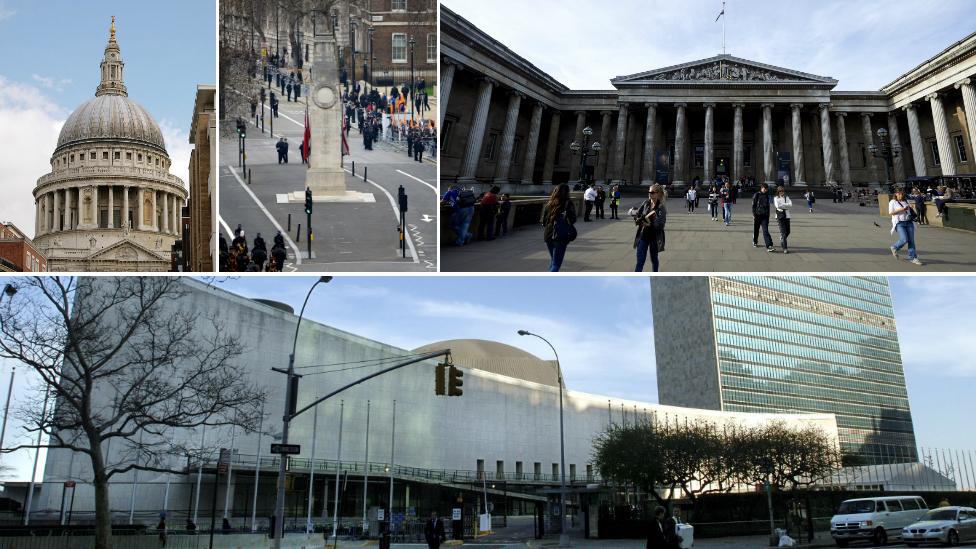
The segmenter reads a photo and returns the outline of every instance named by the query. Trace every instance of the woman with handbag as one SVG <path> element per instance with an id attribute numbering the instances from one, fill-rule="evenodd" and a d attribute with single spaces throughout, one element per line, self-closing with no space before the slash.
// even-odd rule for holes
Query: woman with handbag
<path id="1" fill-rule="evenodd" d="M 576 239 L 577 231 L 574 226 L 577 216 L 574 205 L 570 198 L 570 193 L 568 185 L 560 184 L 553 191 L 543 211 L 544 240 L 548 248 L 551 260 L 548 272 L 558 272 L 563 261 L 568 243 Z"/>
<path id="2" fill-rule="evenodd" d="M 785 186 L 779 185 L 774 198 L 774 205 L 781 238 L 780 240 L 782 249 L 784 254 L 788 254 L 788 238 L 790 234 L 790 214 L 789 210 L 793 207 L 791 200 L 786 194 Z"/>
<path id="3" fill-rule="evenodd" d="M 899 188 L 895 190 L 893 199 L 889 201 L 889 214 L 892 220 L 892 226 L 891 233 L 893 234 L 897 231 L 899 239 L 890 249 L 893 256 L 898 260 L 898 251 L 907 244 L 908 250 L 908 260 L 912 263 L 921 267 L 922 263 L 917 256 L 914 237 L 914 223 L 917 217 L 910 204 L 906 199 L 904 189 Z"/>
<path id="4" fill-rule="evenodd" d="M 642 272 L 648 252 L 650 253 L 653 272 L 658 272 L 659 268 L 658 254 L 664 250 L 665 240 L 665 233 L 664 229 L 667 217 L 667 213 L 664 204 L 665 199 L 662 187 L 658 184 L 650 186 L 648 199 L 642 203 L 633 215 L 637 226 L 637 230 L 634 241 L 634 246 L 636 250 L 636 263 L 635 272 Z"/>

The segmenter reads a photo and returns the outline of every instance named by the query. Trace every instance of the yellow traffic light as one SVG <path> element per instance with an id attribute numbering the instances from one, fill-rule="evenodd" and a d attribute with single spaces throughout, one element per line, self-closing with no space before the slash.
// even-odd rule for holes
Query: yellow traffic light
<path id="1" fill-rule="evenodd" d="M 448 396 L 463 396 L 463 391 L 461 388 L 463 384 L 462 378 L 463 376 L 463 371 L 453 365 L 450 368 L 448 384 Z"/>

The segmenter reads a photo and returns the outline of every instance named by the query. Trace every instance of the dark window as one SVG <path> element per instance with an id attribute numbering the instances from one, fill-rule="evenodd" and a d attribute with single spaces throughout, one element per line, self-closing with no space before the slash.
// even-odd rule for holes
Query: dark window
<path id="1" fill-rule="evenodd" d="M 932 153 L 933 163 L 934 166 L 940 166 L 941 164 L 939 154 L 938 146 L 936 141 L 929 141 L 930 149 Z"/>
<path id="2" fill-rule="evenodd" d="M 103 160 L 108 160 L 108 152 L 103 152 L 103 157 L 102 155 Z"/>
<path id="3" fill-rule="evenodd" d="M 95 160 L 96 158 L 96 153 L 94 152 L 90 152 L 90 160 Z"/>
<path id="4" fill-rule="evenodd" d="M 960 164 L 968 161 L 967 154 L 963 138 L 959 135 L 953 137 L 955 142 L 955 143 Z"/>
<path id="5" fill-rule="evenodd" d="M 497 133 L 491 133 L 488 137 L 487 145 L 485 148 L 484 159 L 489 160 L 494 160 L 496 155 L 496 146 L 498 135 Z"/>
<path id="6" fill-rule="evenodd" d="M 752 167 L 752 145 L 743 145 L 743 167 L 748 168 Z"/>
<path id="7" fill-rule="evenodd" d="M 114 158 L 115 160 L 119 160 L 120 158 L 120 152 L 116 151 L 115 153 L 114 151 Z M 129 159 L 131 159 L 131 153 L 128 153 Z"/>
<path id="8" fill-rule="evenodd" d="M 696 144 L 694 147 L 694 168 L 702 168 L 704 165 L 704 144 Z"/>

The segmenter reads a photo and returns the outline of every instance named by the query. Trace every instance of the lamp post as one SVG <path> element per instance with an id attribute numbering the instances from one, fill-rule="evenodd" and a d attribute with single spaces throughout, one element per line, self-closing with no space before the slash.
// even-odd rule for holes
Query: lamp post
<path id="1" fill-rule="evenodd" d="M 890 145 L 887 140 L 888 130 L 882 127 L 876 131 L 880 142 L 880 148 L 872 143 L 868 148 L 874 158 L 879 157 L 885 159 L 885 170 L 886 182 L 889 186 L 889 193 L 894 185 L 891 175 L 893 168 L 893 159 L 900 155 L 901 149 L 900 145 Z"/>
<path id="2" fill-rule="evenodd" d="M 363 78 L 371 80 L 373 73 L 373 44 L 374 28 L 371 24 L 368 29 L 368 37 L 369 43 L 368 47 L 369 63 L 369 68 L 368 77 Z"/>
<path id="3" fill-rule="evenodd" d="M 525 330 L 518 330 L 519 336 L 533 336 L 539 338 L 548 345 L 555 355 L 559 390 L 560 430 L 560 521 L 561 526 L 560 531 L 559 546 L 564 547 L 569 546 L 568 529 L 566 519 L 566 478 L 565 455 L 564 425 L 563 408 L 563 379 L 558 354 L 550 342 L 543 337 Z"/>
<path id="4" fill-rule="evenodd" d="M 7 395 L 4 410 L 2 428 L 0 428 L 0 450 L 2 450 L 4 441 L 10 402 L 11 400 L 12 390 L 16 369 L 14 366 L 11 372 Z M 0 296 L 0 302 L 2 302 L 4 296 L 11 298 L 18 292 L 17 288 L 11 284 L 5 284 L 3 292 Z"/>
<path id="5" fill-rule="evenodd" d="M 356 52 L 355 37 L 355 31 L 356 25 L 350 16 L 350 53 L 351 57 L 352 79 L 352 88 L 355 89 L 357 83 L 356 74 L 356 63 L 355 56 Z"/>
<path id="6" fill-rule="evenodd" d="M 290 418 L 297 402 L 297 386 L 293 380 L 297 380 L 294 371 L 295 355 L 299 330 L 305 309 L 312 292 L 318 284 L 332 281 L 332 276 L 321 276 L 310 288 L 303 304 L 296 326 L 292 351 L 289 357 L 288 369 L 284 372 L 287 376 L 285 406 L 282 422 L 282 431 L 281 438 L 282 444 L 288 444 Z M 279 467 L 277 483 L 277 492 L 275 508 L 274 549 L 280 549 L 283 532 L 286 464 L 287 455 L 281 454 L 279 461 Z M 281 372 L 279 368 L 272 369 Z"/>
<path id="7" fill-rule="evenodd" d="M 590 138 L 592 137 L 593 131 L 591 127 L 588 126 L 583 129 L 583 139 L 582 143 L 575 140 L 570 144 L 571 154 L 580 156 L 580 181 L 584 181 L 588 179 L 586 176 L 586 166 L 587 158 L 598 156 L 599 152 L 602 148 L 599 142 L 595 142 L 589 143 Z"/>
<path id="8" fill-rule="evenodd" d="M 415 92 L 414 63 L 414 54 L 415 40 L 412 34 L 409 39 L 410 57 L 410 63 L 411 67 L 410 76 L 410 98 L 411 120 L 412 122 L 414 119 L 414 102 Z"/>

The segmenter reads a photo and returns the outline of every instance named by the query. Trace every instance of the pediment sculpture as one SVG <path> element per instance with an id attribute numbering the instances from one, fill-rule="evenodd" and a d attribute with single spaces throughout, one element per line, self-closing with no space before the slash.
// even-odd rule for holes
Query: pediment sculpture
<path id="1" fill-rule="evenodd" d="M 739 64 L 726 62 L 682 68 L 649 76 L 649 80 L 678 81 L 690 81 L 703 80 L 707 81 L 722 80 L 749 81 L 777 81 L 798 80 L 796 77 L 785 77 L 772 71 Z"/>

